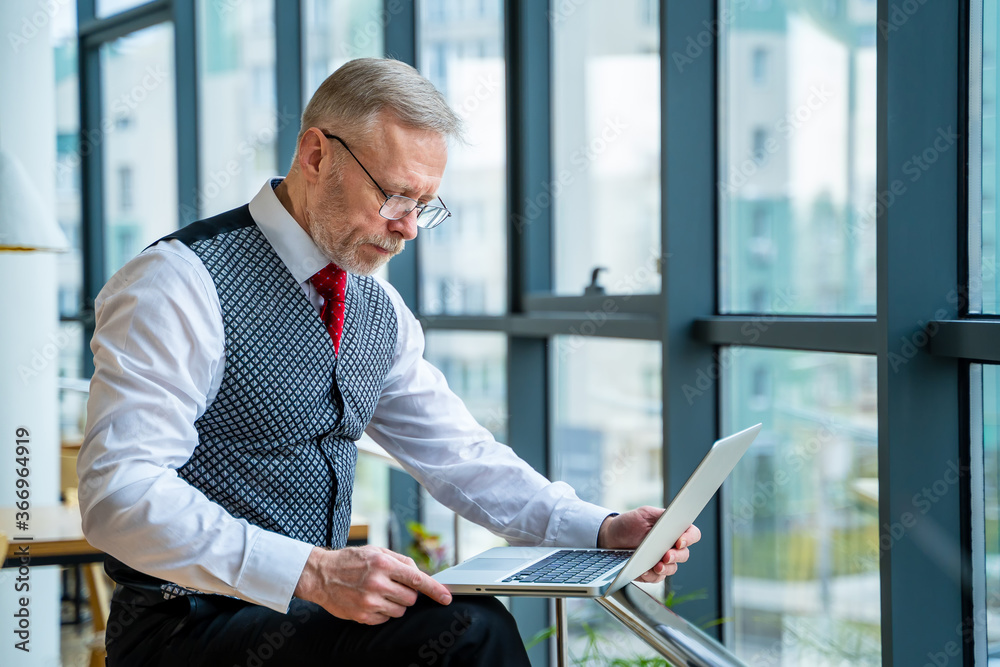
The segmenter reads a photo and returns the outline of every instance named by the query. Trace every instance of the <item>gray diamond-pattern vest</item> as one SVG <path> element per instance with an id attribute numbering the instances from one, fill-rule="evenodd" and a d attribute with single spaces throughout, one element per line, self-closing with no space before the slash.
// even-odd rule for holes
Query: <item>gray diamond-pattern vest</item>
<path id="1" fill-rule="evenodd" d="M 218 394 L 195 425 L 200 439 L 190 459 L 178 469 L 178 475 L 235 516 L 255 525 L 316 545 L 342 549 L 346 545 L 351 513 L 351 497 L 357 453 L 355 444 L 372 418 L 392 359 L 398 334 L 395 309 L 384 289 L 371 277 L 348 275 L 344 329 L 338 358 L 332 340 L 316 309 L 253 221 L 247 205 L 215 217 L 188 226 L 165 238 L 181 240 L 199 257 L 214 280 L 222 310 L 225 339 L 225 368 Z M 183 588 L 157 580 L 165 598 L 187 591 Z M 122 572 L 122 583 L 139 584 L 132 572 Z M 144 589 L 154 581 L 140 574 Z M 109 557 L 109 574 L 118 569 Z"/>

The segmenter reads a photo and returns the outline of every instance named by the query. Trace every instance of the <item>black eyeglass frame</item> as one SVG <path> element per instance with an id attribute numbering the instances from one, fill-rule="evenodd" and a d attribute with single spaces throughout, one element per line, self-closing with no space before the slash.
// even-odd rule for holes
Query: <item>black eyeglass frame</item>
<path id="1" fill-rule="evenodd" d="M 338 136 L 323 131 L 324 136 L 329 139 L 334 139 L 343 146 L 376 186 L 385 198 L 379 210 L 379 214 L 383 217 L 390 220 L 401 219 L 414 210 L 418 210 L 416 221 L 417 226 L 424 229 L 430 229 L 439 225 L 453 215 L 441 198 L 437 196 L 437 200 L 441 203 L 440 207 L 427 204 L 421 204 L 412 198 L 401 195 L 388 195 L 356 156 L 343 139 Z M 383 212 L 390 199 L 406 200 L 414 205 L 397 217 L 391 217 Z M 420 224 L 424 213 L 429 211 L 432 215 L 424 220 L 430 223 Z M 440 211 L 444 212 L 445 216 L 438 218 L 437 216 Z"/>

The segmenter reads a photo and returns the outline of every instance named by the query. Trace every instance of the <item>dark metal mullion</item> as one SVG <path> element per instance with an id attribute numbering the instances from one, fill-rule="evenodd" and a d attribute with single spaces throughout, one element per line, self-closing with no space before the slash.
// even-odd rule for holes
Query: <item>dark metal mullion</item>
<path id="1" fill-rule="evenodd" d="M 684 394 L 683 385 L 695 382 L 699 370 L 710 368 L 715 360 L 715 348 L 690 336 L 693 321 L 714 316 L 716 309 L 716 122 L 716 49 L 706 48 L 702 56 L 680 70 L 671 55 L 686 51 L 688 39 L 717 24 L 715 0 L 676 2 L 660 0 L 661 131 L 661 234 L 664 256 L 672 252 L 670 262 L 663 262 L 663 300 L 662 355 L 664 503 L 668 502 L 686 480 L 718 435 L 718 386 L 692 401 Z M 697 622 L 727 617 L 724 604 L 725 586 L 729 579 L 723 560 L 724 544 L 720 503 L 716 498 L 697 519 L 703 536 L 696 555 L 670 579 L 670 587 L 682 594 L 707 589 L 705 598 L 684 603 L 684 615 Z M 719 638 L 719 626 L 710 631 Z"/>
<path id="2" fill-rule="evenodd" d="M 278 117 L 277 128 L 276 156 L 279 172 L 283 173 L 290 168 L 292 159 L 297 147 L 297 139 L 303 107 L 304 50 L 301 0 L 275 0 L 274 7 L 275 29 L 275 79 L 276 105 Z"/>
<path id="3" fill-rule="evenodd" d="M 154 0 L 154 1 L 106 18 L 94 18 L 92 14 L 85 19 L 78 9 L 78 34 L 81 41 L 89 46 L 95 46 L 121 38 L 142 29 L 161 23 L 172 20 L 174 0 Z"/>
<path id="4" fill-rule="evenodd" d="M 958 3 L 957 66 L 955 76 L 957 83 L 957 114 L 964 141 L 958 141 L 955 177 L 957 182 L 956 279 L 959 292 L 965 292 L 959 303 L 957 315 L 964 318 L 972 310 L 969 297 L 972 275 L 970 241 L 981 243 L 982 218 L 982 0 L 971 0 Z M 985 611 L 986 604 L 984 583 L 986 566 L 985 554 L 984 451 L 982 437 L 973 440 L 973 433 L 982 434 L 982 373 L 973 384 L 970 362 L 963 360 L 958 363 L 958 462 L 967 473 L 959 481 L 961 597 L 959 603 L 963 619 L 978 618 L 977 613 Z M 963 657 L 966 664 L 982 664 L 987 654 L 987 635 L 985 627 L 974 630 Z M 972 424 L 974 399 L 978 400 L 977 425 Z M 977 294 L 981 305 L 982 285 L 980 281 Z M 976 265 L 977 279 L 982 275 L 981 267 Z M 973 385 L 978 389 L 973 396 Z"/>
<path id="5" fill-rule="evenodd" d="M 882 663 L 888 665 L 925 664 L 931 656 L 948 651 L 947 660 L 971 666 L 974 646 L 962 641 L 961 627 L 972 611 L 967 586 L 968 532 L 962 516 L 969 508 L 968 484 L 946 484 L 954 475 L 952 466 L 967 460 L 963 408 L 960 393 L 969 387 L 960 381 L 961 365 L 955 360 L 908 352 L 926 320 L 956 318 L 958 309 L 944 297 L 956 289 L 959 226 L 966 223 L 961 214 L 960 152 L 949 137 L 955 131 L 964 136 L 967 121 L 957 100 L 965 93 L 961 51 L 965 48 L 962 3 L 924 3 L 901 24 L 896 3 L 884 0 L 878 2 L 877 61 L 877 193 L 893 193 L 893 203 L 879 207 L 876 232 L 877 248 L 879 549 L 880 560 Z M 934 163 L 921 170 L 913 159 L 932 152 Z M 926 614 L 926 600 L 934 600 L 934 614 Z"/>
<path id="6" fill-rule="evenodd" d="M 198 197 L 200 168 L 199 160 L 198 101 L 198 74 L 196 16 L 195 0 L 173 0 L 173 11 L 175 55 L 175 73 L 178 227 L 197 220 L 200 216 Z"/>
<path id="7" fill-rule="evenodd" d="M 704 342 L 716 345 L 737 345 L 871 355 L 876 354 L 878 347 L 878 331 L 876 318 L 862 318 L 790 317 L 764 314 L 751 316 L 720 316 L 696 319 L 693 329 L 694 337 Z"/>
<path id="8" fill-rule="evenodd" d="M 84 377 L 91 377 L 94 371 L 93 359 L 88 346 L 94 332 L 94 302 L 105 281 L 105 274 L 102 171 L 103 137 L 101 130 L 101 79 L 99 46 L 88 46 L 82 36 L 78 36 L 78 66 L 79 88 L 80 134 L 78 149 L 81 157 L 81 216 L 82 238 L 83 292 L 84 303 L 81 314 L 84 320 L 83 337 L 84 341 L 82 373 Z M 94 15 L 95 0 L 77 0 L 78 22 L 82 24 Z"/>
<path id="9" fill-rule="evenodd" d="M 504 27 L 506 68 L 507 188 L 508 288 L 508 313 L 515 317 L 525 312 L 525 298 L 529 292 L 550 292 L 552 283 L 551 208 L 529 220 L 524 216 L 525 202 L 534 200 L 551 177 L 551 69 L 549 3 L 535 0 L 507 0 L 504 6 Z M 513 329 L 508 337 L 508 375 L 509 445 L 545 476 L 550 474 L 549 354 L 547 338 L 530 338 Z M 523 636 L 529 637 L 552 624 L 551 604 L 547 601 L 513 597 L 511 605 Z M 551 656 L 545 642 L 531 650 L 532 665 L 549 665 Z"/>
<path id="10" fill-rule="evenodd" d="M 928 339 L 928 351 L 935 356 L 963 359 L 987 363 L 1000 363 L 1000 347 L 996 344 L 1000 336 L 1000 321 L 966 320 L 949 320 L 947 321 L 931 321 L 924 329 L 924 336 L 921 340 Z"/>
<path id="11" fill-rule="evenodd" d="M 553 336 L 569 336 L 577 339 L 606 338 L 645 340 L 660 340 L 661 325 L 658 319 L 638 317 L 608 317 L 594 318 L 566 313 L 543 316 L 461 316 L 425 316 L 419 319 L 425 330 L 501 331 L 514 336 L 533 338 L 545 338 Z"/>
<path id="12" fill-rule="evenodd" d="M 659 318 L 662 313 L 663 301 L 659 294 L 644 294 L 640 295 L 616 294 L 577 296 L 557 296 L 530 293 L 523 296 L 522 303 L 524 312 L 533 313 L 574 312 L 587 312 L 613 314 L 642 314 Z"/>

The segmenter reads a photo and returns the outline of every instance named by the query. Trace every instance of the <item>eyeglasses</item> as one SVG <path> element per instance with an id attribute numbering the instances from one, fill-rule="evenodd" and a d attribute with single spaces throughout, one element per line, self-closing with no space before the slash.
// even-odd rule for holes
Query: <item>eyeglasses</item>
<path id="1" fill-rule="evenodd" d="M 379 212 L 382 217 L 391 220 L 396 220 L 404 217 L 415 209 L 419 210 L 415 221 L 419 228 L 429 229 L 437 226 L 452 215 L 439 196 L 437 200 L 441 203 L 440 207 L 427 204 L 422 204 L 412 198 L 401 195 L 388 195 L 354 154 L 343 139 L 337 136 L 324 132 L 325 137 L 338 141 L 351 155 L 376 186 L 385 198 Z"/>

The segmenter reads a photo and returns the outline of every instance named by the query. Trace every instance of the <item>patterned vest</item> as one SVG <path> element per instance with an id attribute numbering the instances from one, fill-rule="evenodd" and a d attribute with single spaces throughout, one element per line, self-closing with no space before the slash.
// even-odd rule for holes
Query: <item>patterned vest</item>
<path id="1" fill-rule="evenodd" d="M 398 331 L 395 309 L 384 289 L 373 278 L 349 275 L 343 336 L 338 357 L 320 316 L 243 206 L 184 228 L 164 238 L 181 240 L 200 258 L 213 279 L 221 304 L 225 338 L 225 370 L 217 396 L 195 424 L 200 439 L 190 459 L 176 472 L 235 517 L 274 532 L 317 545 L 344 548 L 349 528 L 357 440 L 371 420 L 393 357 Z M 189 590 L 139 573 L 110 557 L 106 569 L 118 581 L 150 592 L 154 584 L 168 598 Z"/>

